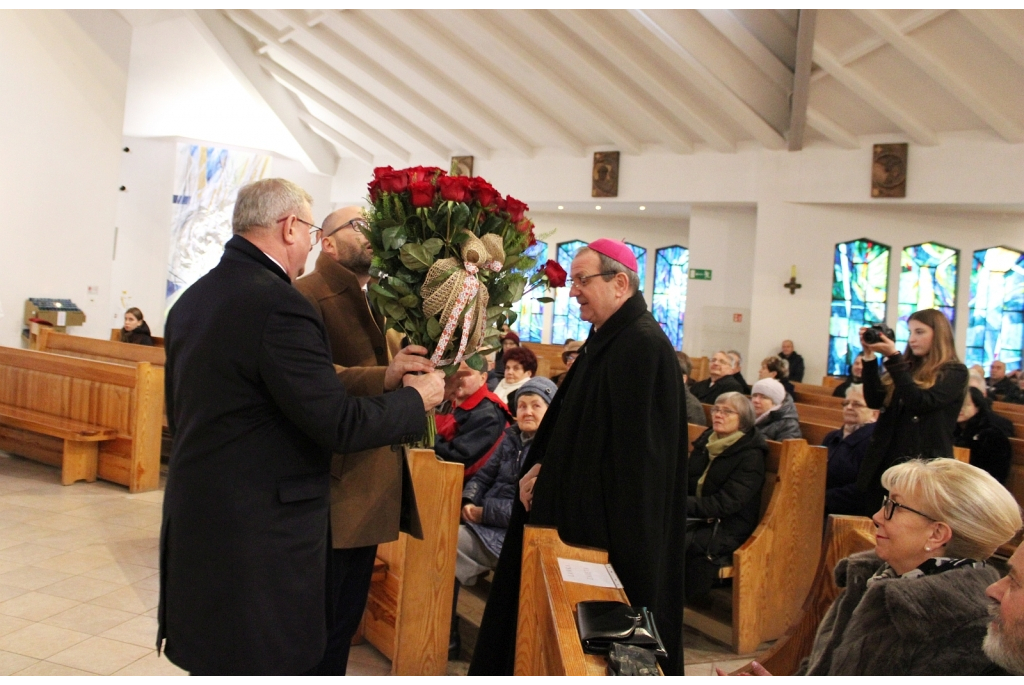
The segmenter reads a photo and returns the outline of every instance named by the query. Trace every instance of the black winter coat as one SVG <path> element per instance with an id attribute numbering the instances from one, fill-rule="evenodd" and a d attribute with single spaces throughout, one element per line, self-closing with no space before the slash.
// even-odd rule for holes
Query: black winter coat
<path id="1" fill-rule="evenodd" d="M 147 322 L 143 321 L 131 332 L 124 328 L 121 329 L 120 336 L 120 342 L 148 346 L 154 346 L 155 342 L 152 337 L 150 329 Z"/>
<path id="2" fill-rule="evenodd" d="M 764 439 L 780 442 L 787 439 L 799 439 L 803 437 L 799 424 L 799 417 L 795 404 L 790 396 L 787 396 L 781 406 L 770 412 L 766 418 L 756 424 Z"/>
<path id="3" fill-rule="evenodd" d="M 833 390 L 832 396 L 836 397 L 845 398 L 847 389 L 854 384 L 862 384 L 862 378 L 850 375 L 839 385 Z"/>
<path id="4" fill-rule="evenodd" d="M 166 403 L 172 447 L 164 501 L 160 549 L 160 588 L 158 645 L 164 641 L 167 657 L 182 668 L 199 675 L 297 675 L 317 665 L 324 653 L 327 621 L 325 601 L 329 540 L 329 469 L 332 452 L 347 453 L 416 439 L 426 427 L 420 395 L 410 387 L 376 397 L 350 398 L 335 373 L 325 326 L 309 302 L 291 285 L 286 274 L 250 242 L 236 235 L 227 243 L 222 261 L 183 294 L 169 313 L 166 329 Z"/>
<path id="5" fill-rule="evenodd" d="M 757 526 L 760 517 L 761 495 L 765 477 L 765 463 L 768 449 L 764 438 L 756 427 L 747 433 L 712 461 L 703 485 L 701 497 L 696 494 L 698 482 L 710 462 L 706 444 L 714 431 L 710 428 L 693 443 L 694 449 L 689 458 L 687 493 L 687 518 L 717 519 L 717 530 L 714 522 L 700 525 L 693 533 L 690 544 L 690 554 L 708 555 L 719 564 L 731 563 L 731 554 L 744 543 Z"/>
<path id="6" fill-rule="evenodd" d="M 506 429 L 502 442 L 488 461 L 470 480 L 464 488 L 462 498 L 463 504 L 470 503 L 483 508 L 481 523 L 463 523 L 473 530 L 492 554 L 499 557 L 511 516 L 513 503 L 518 495 L 519 474 L 530 443 L 524 444 L 520 428 L 514 425 Z"/>
<path id="7" fill-rule="evenodd" d="M 687 440 L 686 404 L 677 358 L 669 340 L 649 312 L 640 292 L 629 299 L 596 331 L 592 331 L 548 409 L 520 473 L 543 461 L 529 515 L 517 497 L 475 649 L 470 675 L 511 674 L 513 669 L 524 524 L 555 526 L 565 543 L 605 549 L 632 604 L 651 608 L 669 655 L 665 673 L 682 675 L 682 628 Z"/>
<path id="8" fill-rule="evenodd" d="M 861 516 L 862 497 L 857 488 L 857 480 L 862 462 L 875 429 L 876 423 L 867 423 L 844 438 L 842 427 L 826 435 L 822 443 L 828 453 L 825 514 L 850 515 Z"/>
<path id="9" fill-rule="evenodd" d="M 728 392 L 737 392 L 744 393 L 744 388 L 736 378 L 732 375 L 725 375 L 713 384 L 710 378 L 704 380 L 693 384 L 689 390 L 702 404 L 706 404 L 713 405 L 718 396 Z"/>
<path id="10" fill-rule="evenodd" d="M 986 412 L 980 411 L 964 423 L 956 426 L 953 445 L 970 449 L 970 463 L 986 471 L 1001 483 L 1005 484 L 1011 466 L 1012 454 L 1011 444 L 1003 430 L 993 424 Z"/>
<path id="11" fill-rule="evenodd" d="M 788 376 L 791 381 L 796 382 L 802 382 L 805 374 L 805 367 L 803 357 L 794 351 L 788 356 L 781 352 L 777 355 L 788 362 L 789 366 L 789 372 Z"/>
<path id="12" fill-rule="evenodd" d="M 895 386 L 889 406 L 884 406 L 887 388 L 880 379 L 877 358 L 863 363 L 864 394 L 867 406 L 881 411 L 857 480 L 858 489 L 864 495 L 861 513 L 869 517 L 880 508 L 885 493 L 880 480 L 882 473 L 892 465 L 914 458 L 952 457 L 953 434 L 968 384 L 968 369 L 960 362 L 949 362 L 940 369 L 935 383 L 931 388 L 921 389 L 914 382 L 909 363 L 904 361 L 902 355 L 895 355 L 886 360 L 885 365 Z"/>

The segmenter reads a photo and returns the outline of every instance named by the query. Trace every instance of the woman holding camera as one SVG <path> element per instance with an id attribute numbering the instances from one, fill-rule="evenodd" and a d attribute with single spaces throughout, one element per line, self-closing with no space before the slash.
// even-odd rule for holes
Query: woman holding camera
<path id="1" fill-rule="evenodd" d="M 897 349 L 890 329 L 860 328 L 860 335 L 864 352 L 862 378 L 867 406 L 880 411 L 876 427 L 859 472 L 857 486 L 863 497 L 863 514 L 869 516 L 878 510 L 885 495 L 881 482 L 881 474 L 895 464 L 914 458 L 952 457 L 953 435 L 967 387 L 968 372 L 957 356 L 951 327 L 947 318 L 935 308 L 915 312 L 908 320 L 910 336 L 906 350 L 901 354 Z M 888 375 L 881 377 L 877 355 L 881 355 Z"/>

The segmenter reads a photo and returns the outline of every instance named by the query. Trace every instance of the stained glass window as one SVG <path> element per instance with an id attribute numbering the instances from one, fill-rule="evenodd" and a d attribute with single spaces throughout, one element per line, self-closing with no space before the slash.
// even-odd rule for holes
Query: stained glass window
<path id="1" fill-rule="evenodd" d="M 853 360 L 860 351 L 859 327 L 885 321 L 890 248 L 868 239 L 860 239 L 850 242 L 837 244 L 835 248 L 830 327 L 829 353 L 827 371 L 831 375 L 847 375 Z"/>
<path id="2" fill-rule="evenodd" d="M 541 288 L 536 288 L 525 294 L 517 305 L 518 316 L 515 322 L 511 327 L 519 336 L 522 342 L 542 342 L 544 311 L 544 304 L 536 300 L 545 295 L 545 290 Z M 536 260 L 537 266 L 529 270 L 529 275 L 533 274 L 547 262 L 548 245 L 543 241 L 537 241 L 535 245 L 527 249 L 524 254 Z"/>
<path id="3" fill-rule="evenodd" d="M 551 344 L 563 344 L 569 338 L 576 340 L 585 340 L 589 334 L 591 325 L 579 318 L 579 304 L 569 296 L 570 287 L 563 287 L 556 289 L 552 327 Z M 577 240 L 557 244 L 556 261 L 569 273 L 572 260 L 579 249 L 586 246 L 586 242 Z"/>
<path id="4" fill-rule="evenodd" d="M 646 275 L 646 249 L 637 245 L 627 242 L 626 244 L 632 251 L 637 261 L 638 267 L 638 275 L 640 283 L 639 291 L 643 292 L 645 287 Z"/>
<path id="5" fill-rule="evenodd" d="M 966 362 L 968 366 L 980 363 L 988 373 L 991 362 L 997 359 L 1005 362 L 1008 370 L 1020 369 L 1022 342 L 1024 334 L 1024 253 L 1003 247 L 995 247 L 974 252 L 971 278 Z"/>
<path id="6" fill-rule="evenodd" d="M 899 280 L 897 314 L 896 341 L 900 350 L 904 348 L 909 338 L 908 318 L 913 312 L 923 309 L 936 308 L 943 312 L 951 323 L 955 323 L 955 306 L 959 251 L 944 245 L 929 242 L 904 248 L 901 254 L 901 270 Z"/>
<path id="7" fill-rule="evenodd" d="M 652 302 L 654 318 L 660 323 L 676 350 L 682 350 L 688 274 L 688 249 L 679 245 L 658 249 L 656 253 L 654 288 Z"/>

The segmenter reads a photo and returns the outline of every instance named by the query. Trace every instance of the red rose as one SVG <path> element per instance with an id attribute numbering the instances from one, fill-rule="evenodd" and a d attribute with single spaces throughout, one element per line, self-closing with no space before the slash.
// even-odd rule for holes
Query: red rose
<path id="1" fill-rule="evenodd" d="M 410 183 L 425 181 L 432 182 L 434 178 L 435 174 L 445 175 L 444 171 L 437 167 L 427 167 L 419 166 L 405 170 L 408 175 Z"/>
<path id="2" fill-rule="evenodd" d="M 554 260 L 548 260 L 542 270 L 547 280 L 550 287 L 564 287 L 567 275 L 565 270 Z"/>
<path id="3" fill-rule="evenodd" d="M 527 247 L 531 247 L 538 243 L 535 236 L 532 230 L 531 231 Z"/>
<path id="4" fill-rule="evenodd" d="M 429 207 L 433 205 L 435 192 L 435 188 L 433 184 L 428 181 L 417 181 L 409 184 L 408 188 L 411 194 L 411 204 L 415 207 Z"/>
<path id="5" fill-rule="evenodd" d="M 399 193 L 405 190 L 408 186 L 408 176 L 405 170 L 385 170 L 380 175 L 379 180 L 381 189 L 385 192 L 394 193 Z"/>
<path id="6" fill-rule="evenodd" d="M 534 226 L 532 220 L 524 218 L 523 220 L 516 224 L 516 228 L 519 232 L 524 233 L 532 233 Z"/>
<path id="7" fill-rule="evenodd" d="M 474 177 L 470 183 L 470 187 L 477 200 L 485 207 L 495 205 L 501 196 L 495 188 L 485 180 L 479 177 Z"/>
<path id="8" fill-rule="evenodd" d="M 394 171 L 393 167 L 389 166 L 384 167 L 378 167 L 374 169 L 374 180 L 379 181 L 382 176 L 387 173 Z"/>
<path id="9" fill-rule="evenodd" d="M 438 178 L 438 186 L 441 195 L 444 200 L 460 202 L 464 202 L 470 199 L 470 178 L 459 176 L 442 176 Z"/>
<path id="10" fill-rule="evenodd" d="M 525 211 L 529 211 L 529 207 L 524 203 L 510 196 L 506 197 L 506 209 L 510 216 L 510 220 L 514 223 L 519 223 L 523 218 Z"/>
<path id="11" fill-rule="evenodd" d="M 375 179 L 368 184 L 368 189 L 371 201 L 375 203 L 378 199 L 381 192 L 381 187 L 379 179 Z"/>

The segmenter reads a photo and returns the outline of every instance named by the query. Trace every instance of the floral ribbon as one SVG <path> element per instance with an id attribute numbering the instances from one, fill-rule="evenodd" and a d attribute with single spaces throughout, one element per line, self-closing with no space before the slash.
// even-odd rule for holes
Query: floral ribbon
<path id="1" fill-rule="evenodd" d="M 436 261 L 429 269 L 421 292 L 425 317 L 440 315 L 439 319 L 444 325 L 431 360 L 437 367 L 461 363 L 467 349 L 476 349 L 483 337 L 486 321 L 486 311 L 489 297 L 486 288 L 482 288 L 477 275 L 481 268 L 497 273 L 501 270 L 505 256 L 501 236 L 494 234 L 487 234 L 480 239 L 468 231 L 464 231 L 468 236 L 462 245 L 461 253 L 462 259 L 448 258 Z M 442 359 L 460 321 L 462 333 L 454 359 Z"/>

